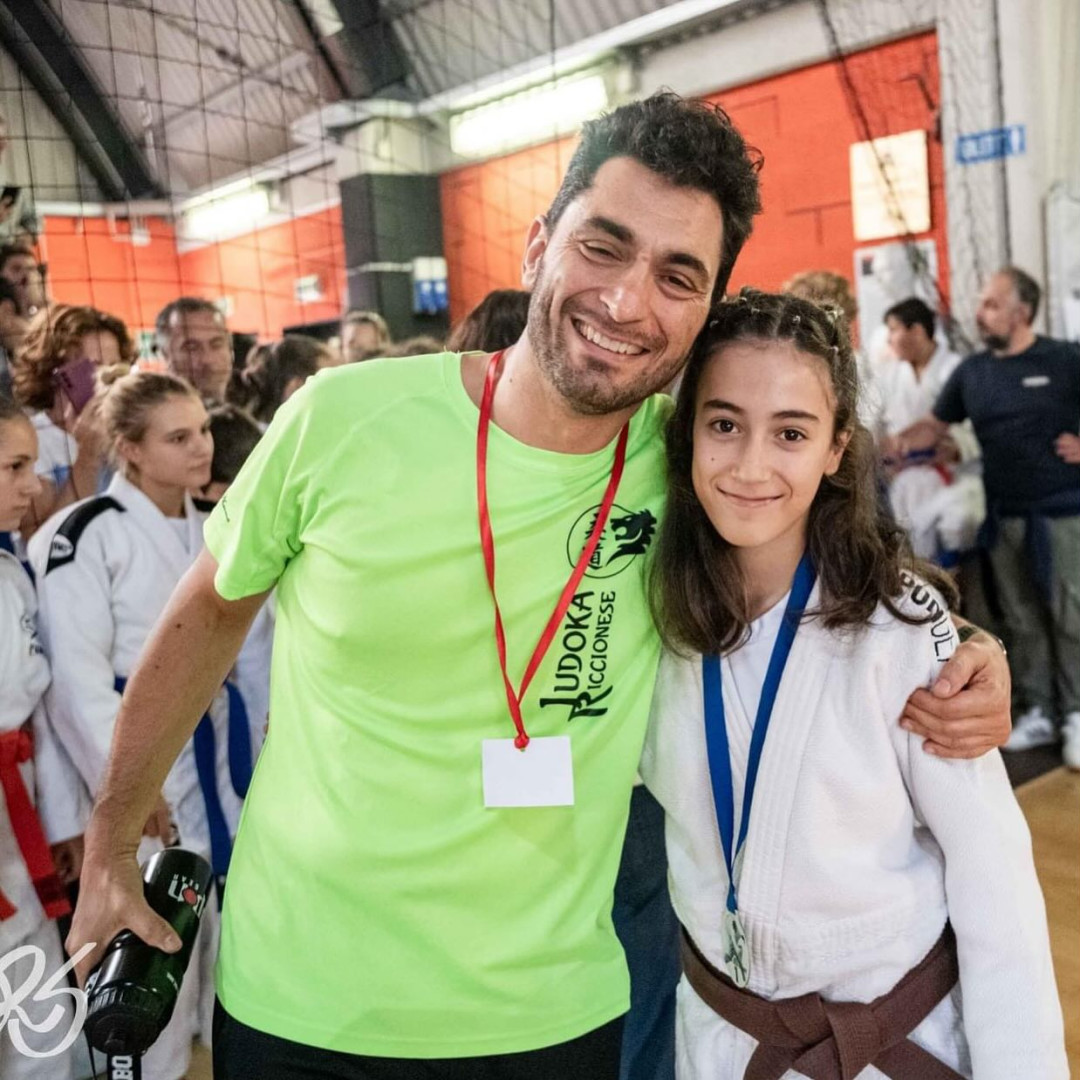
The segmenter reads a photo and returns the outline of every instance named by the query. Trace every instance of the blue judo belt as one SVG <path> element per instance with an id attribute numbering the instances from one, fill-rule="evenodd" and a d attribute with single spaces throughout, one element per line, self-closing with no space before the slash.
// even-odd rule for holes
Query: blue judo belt
<path id="1" fill-rule="evenodd" d="M 216 751 L 216 740 L 213 722 L 208 711 L 201 719 L 192 737 L 199 782 L 205 806 L 211 846 L 211 863 L 215 877 L 222 879 L 227 873 L 231 857 L 232 845 L 217 786 Z M 224 683 L 228 698 L 228 761 L 231 784 L 236 795 L 242 799 L 246 796 L 253 771 L 251 741 L 248 714 L 241 694 L 232 683 Z M 113 684 L 118 693 L 123 694 L 127 680 L 117 675 Z"/>

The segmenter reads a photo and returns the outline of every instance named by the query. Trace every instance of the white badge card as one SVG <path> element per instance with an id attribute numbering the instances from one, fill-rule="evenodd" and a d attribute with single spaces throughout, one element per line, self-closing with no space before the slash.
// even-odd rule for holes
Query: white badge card
<path id="1" fill-rule="evenodd" d="M 512 739 L 485 739 L 482 743 L 482 762 L 484 805 L 489 808 L 516 807 L 573 806 L 574 798 L 571 740 L 569 736 L 531 738 L 525 750 L 519 750 Z"/>

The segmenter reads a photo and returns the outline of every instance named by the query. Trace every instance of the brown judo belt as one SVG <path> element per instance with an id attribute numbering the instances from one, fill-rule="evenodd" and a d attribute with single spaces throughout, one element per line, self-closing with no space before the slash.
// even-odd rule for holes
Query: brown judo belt
<path id="1" fill-rule="evenodd" d="M 738 987 L 704 958 L 684 928 L 682 934 L 682 961 L 687 980 L 699 997 L 717 1014 L 758 1041 L 743 1080 L 779 1080 L 789 1068 L 814 1080 L 851 1080 L 871 1064 L 892 1080 L 963 1080 L 962 1076 L 907 1038 L 957 983 L 959 976 L 955 936 L 948 922 L 939 940 L 922 961 L 885 994 L 869 1003 L 829 1002 L 816 993 L 771 1002 Z"/>

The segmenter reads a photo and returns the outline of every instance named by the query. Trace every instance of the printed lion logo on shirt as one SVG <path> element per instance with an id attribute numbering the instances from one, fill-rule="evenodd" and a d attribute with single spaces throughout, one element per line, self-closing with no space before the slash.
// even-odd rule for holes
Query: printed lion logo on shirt
<path id="1" fill-rule="evenodd" d="M 647 509 L 632 511 L 615 503 L 585 575 L 590 578 L 608 578 L 620 573 L 632 564 L 635 558 L 646 553 L 655 534 L 658 519 Z M 582 513 L 572 526 L 567 541 L 567 557 L 571 566 L 575 565 L 590 536 L 600 509 L 599 504 Z"/>
<path id="2" fill-rule="evenodd" d="M 618 603 L 618 595 L 615 585 L 600 587 L 587 584 L 588 579 L 610 578 L 621 573 L 648 550 L 657 529 L 657 517 L 648 509 L 633 511 L 615 503 L 579 588 L 560 627 L 552 683 L 539 698 L 539 707 L 565 710 L 567 721 L 606 717 L 614 687 L 609 679 L 609 646 Z M 600 507 L 595 505 L 579 516 L 569 533 L 566 551 L 571 566 L 576 565 L 593 529 Z"/>

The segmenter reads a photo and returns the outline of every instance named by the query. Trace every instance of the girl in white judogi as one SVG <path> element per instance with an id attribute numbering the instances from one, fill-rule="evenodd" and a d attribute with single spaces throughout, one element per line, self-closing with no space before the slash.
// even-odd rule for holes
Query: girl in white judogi
<path id="1" fill-rule="evenodd" d="M 110 386 L 100 410 L 118 470 L 105 494 L 83 501 L 53 517 L 33 537 L 28 548 L 38 583 L 42 632 L 55 675 L 46 700 L 54 724 L 91 794 L 96 794 L 104 773 L 122 690 L 142 648 L 173 589 L 201 550 L 203 518 L 187 493 L 208 483 L 212 448 L 207 413 L 194 389 L 171 375 L 143 372 L 126 376 Z M 246 716 L 237 716 L 234 690 L 220 691 L 191 742 L 185 745 L 161 792 L 180 844 L 211 859 L 217 874 L 224 876 L 250 769 L 251 742 Z M 206 905 L 196 946 L 172 1021 L 142 1061 L 146 1080 L 177 1080 L 185 1074 L 195 1030 L 209 1043 L 213 998 L 212 969 L 217 947 L 217 904 Z M 140 854 L 145 860 L 161 841 L 144 839 Z"/>
<path id="2" fill-rule="evenodd" d="M 11 995 L 0 993 L 0 1010 L 10 1004 L 9 995 L 20 999 L 0 1031 L 0 1075 L 6 1080 L 69 1080 L 73 1076 L 69 1034 L 77 1037 L 75 1001 L 61 975 L 58 991 L 36 1002 L 33 994 L 65 965 L 56 919 L 70 912 L 65 889 L 79 874 L 83 833 L 89 809 L 77 775 L 55 739 L 40 700 L 50 681 L 49 667 L 37 633 L 35 592 L 28 572 L 15 556 L 0 550 L 0 969 Z M 31 422 L 17 406 L 0 398 L 0 530 L 16 529 L 42 485 L 34 470 L 38 442 Z M 33 1058 L 25 1049 L 45 1056 Z"/>
<path id="3" fill-rule="evenodd" d="M 857 378 L 842 320 L 802 300 L 746 291 L 720 305 L 688 368 L 668 436 L 669 506 L 653 572 L 654 607 L 666 643 L 641 772 L 665 810 L 672 901 L 684 928 L 684 977 L 678 992 L 677 1057 L 680 1080 L 776 1080 L 780 1077 L 1013 1080 L 1026 1076 L 1057 1080 L 1069 1076 L 1044 910 L 1026 828 L 997 752 L 964 762 L 934 758 L 896 723 L 912 690 L 932 684 L 957 639 L 941 596 L 916 576 L 902 534 L 877 512 L 870 436 L 856 421 Z"/>

